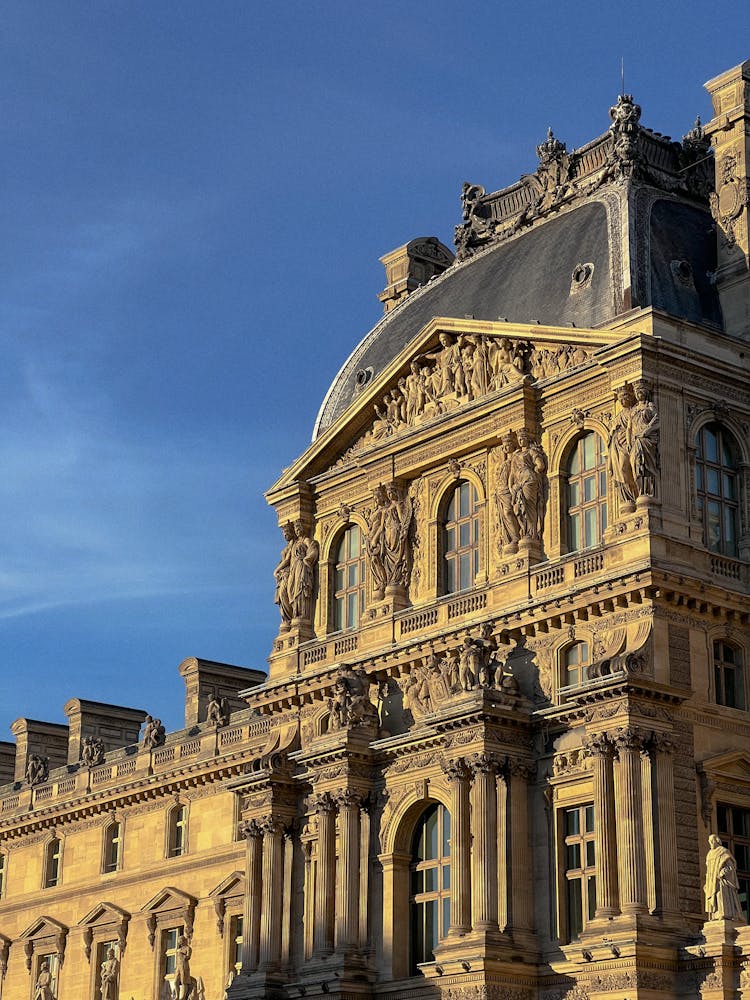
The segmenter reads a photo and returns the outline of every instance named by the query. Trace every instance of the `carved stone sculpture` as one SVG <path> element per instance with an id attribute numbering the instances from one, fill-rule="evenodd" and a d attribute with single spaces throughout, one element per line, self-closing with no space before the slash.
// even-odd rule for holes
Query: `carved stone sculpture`
<path id="1" fill-rule="evenodd" d="M 101 965 L 101 971 L 100 975 L 101 981 L 100 991 L 102 1000 L 117 1000 L 118 987 L 120 964 L 115 954 L 114 949 L 110 948 L 107 952 L 107 956 L 105 960 Z"/>
<path id="2" fill-rule="evenodd" d="M 103 742 L 100 738 L 93 736 L 88 736 L 83 738 L 81 745 L 81 762 L 87 767 L 92 767 L 97 766 L 103 763 L 105 758 L 105 751 Z"/>
<path id="3" fill-rule="evenodd" d="M 512 457 L 517 448 L 517 440 L 514 431 L 509 431 L 502 439 L 501 445 L 503 458 L 499 466 L 496 480 L 497 486 L 494 498 L 496 511 L 500 551 L 507 553 L 513 553 L 517 551 L 520 529 L 513 502 L 513 492 L 511 475 Z"/>
<path id="4" fill-rule="evenodd" d="M 311 530 L 301 518 L 294 522 L 295 537 L 292 546 L 288 584 L 288 591 L 292 620 L 311 622 L 312 610 L 315 593 L 315 569 L 319 556 L 319 545 L 312 536 Z"/>
<path id="5" fill-rule="evenodd" d="M 226 698 L 220 698 L 213 694 L 208 701 L 206 721 L 211 724 L 219 728 L 227 725 L 229 718 L 229 706 Z"/>
<path id="6" fill-rule="evenodd" d="M 276 582 L 274 600 L 279 607 L 282 619 L 282 629 L 287 630 L 290 626 L 293 615 L 289 595 L 288 584 L 295 533 L 294 524 L 288 522 L 281 527 L 286 544 L 281 553 L 279 562 L 274 571 L 274 577 Z"/>
<path id="7" fill-rule="evenodd" d="M 31 754 L 28 759 L 25 777 L 27 782 L 31 786 L 35 786 L 44 782 L 48 779 L 49 773 L 49 765 L 48 758 L 35 754 Z"/>
<path id="8" fill-rule="evenodd" d="M 739 885 L 735 859 L 729 850 L 723 846 L 719 837 L 714 834 L 709 837 L 709 849 L 706 859 L 706 870 L 705 891 L 706 909 L 709 920 L 719 920 L 723 919 L 746 922 L 739 898 Z"/>
<path id="9" fill-rule="evenodd" d="M 520 537 L 538 541 L 542 538 L 548 497 L 547 462 L 543 449 L 533 440 L 526 428 L 521 428 L 517 435 L 518 449 L 512 454 L 510 475 L 513 506 L 520 530 Z"/>
<path id="10" fill-rule="evenodd" d="M 38 976 L 34 986 L 33 1000 L 55 1000 L 52 985 L 52 976 L 46 959 L 41 962 Z"/>
<path id="11" fill-rule="evenodd" d="M 146 750 L 151 750 L 164 744 L 166 736 L 165 728 L 160 719 L 147 715 L 144 724 L 144 730 L 142 738 L 142 747 Z"/>
<path id="12" fill-rule="evenodd" d="M 345 665 L 340 669 L 334 685 L 333 694 L 328 703 L 330 711 L 329 724 L 329 731 L 334 731 L 378 722 L 378 712 L 376 706 L 369 699 L 369 679 L 364 668 L 353 669 Z"/>
<path id="13" fill-rule="evenodd" d="M 176 991 L 176 1000 L 186 1000 L 193 991 L 194 981 L 191 977 L 190 970 L 190 959 L 192 955 L 192 950 L 188 940 L 184 935 L 180 935 L 177 940 L 175 955 L 175 973 L 173 981 L 173 987 Z"/>
<path id="14" fill-rule="evenodd" d="M 630 412 L 635 403 L 635 396 L 630 385 L 626 383 L 617 390 L 617 399 L 621 408 L 612 426 L 608 441 L 608 471 L 618 493 L 624 511 L 633 510 L 638 490 L 633 475 L 630 457 Z"/>
<path id="15" fill-rule="evenodd" d="M 382 600 L 385 594 L 385 588 L 387 584 L 387 578 L 384 535 L 385 531 L 385 521 L 389 506 L 385 489 L 382 485 L 375 488 L 373 494 L 375 505 L 373 510 L 367 512 L 368 530 L 366 542 L 366 548 L 373 589 L 373 595 L 376 600 Z"/>
<path id="16" fill-rule="evenodd" d="M 413 512 L 411 499 L 396 482 L 391 482 L 385 488 L 387 506 L 384 513 L 383 528 L 383 562 L 385 573 L 386 586 L 408 587 L 411 569 L 411 553 L 410 530 Z"/>
<path id="17" fill-rule="evenodd" d="M 650 393 L 646 382 L 640 381 L 634 384 L 635 402 L 630 411 L 629 457 L 638 496 L 653 497 L 655 492 L 655 483 L 659 470 L 659 416 L 650 398 Z"/>

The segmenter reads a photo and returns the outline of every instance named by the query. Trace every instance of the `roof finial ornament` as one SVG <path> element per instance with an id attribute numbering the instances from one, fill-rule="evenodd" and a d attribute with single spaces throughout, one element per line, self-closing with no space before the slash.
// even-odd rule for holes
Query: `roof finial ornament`
<path id="1" fill-rule="evenodd" d="M 546 141 L 536 147 L 536 152 L 541 164 L 545 166 L 549 164 L 553 161 L 561 161 L 566 152 L 566 144 L 555 137 L 552 128 L 548 126 Z"/>

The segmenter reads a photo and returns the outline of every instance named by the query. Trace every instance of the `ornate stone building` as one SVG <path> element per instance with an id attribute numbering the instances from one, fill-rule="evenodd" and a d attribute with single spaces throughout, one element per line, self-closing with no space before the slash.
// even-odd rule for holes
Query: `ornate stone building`
<path id="1" fill-rule="evenodd" d="M 321 406 L 311 446 L 268 492 L 283 535 L 275 579 L 279 626 L 267 674 L 190 659 L 180 667 L 187 687 L 185 729 L 169 734 L 144 712 L 77 700 L 65 705 L 68 727 L 21 719 L 0 754 L 7 785 L 0 790 L 0 970 L 5 1000 L 157 1000 L 192 997 L 231 998 L 373 997 L 448 1000 L 652 1000 L 750 997 L 747 915 L 750 890 L 750 453 L 748 175 L 750 147 L 750 61 L 708 83 L 715 117 L 676 142 L 641 125 L 641 109 L 628 94 L 618 97 L 607 132 L 574 152 L 549 132 L 534 173 L 495 193 L 466 183 L 454 255 L 434 237 L 414 240 L 386 256 L 385 316 L 345 361 Z"/>

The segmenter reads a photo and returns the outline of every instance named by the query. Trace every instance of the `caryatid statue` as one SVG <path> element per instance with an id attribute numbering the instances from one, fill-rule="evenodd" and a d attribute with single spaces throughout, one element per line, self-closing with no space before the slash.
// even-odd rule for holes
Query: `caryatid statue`
<path id="1" fill-rule="evenodd" d="M 411 547 L 410 530 L 413 513 L 412 502 L 399 484 L 392 482 L 385 487 L 387 503 L 384 517 L 383 538 L 383 550 L 386 586 L 408 587 L 411 573 Z"/>
<path id="2" fill-rule="evenodd" d="M 499 466 L 497 474 L 497 488 L 495 494 L 495 503 L 502 551 L 511 553 L 516 552 L 520 535 L 520 528 L 513 502 L 513 490 L 511 474 L 512 464 L 512 457 L 518 446 L 516 436 L 513 431 L 509 431 L 501 440 L 503 459 Z"/>
<path id="3" fill-rule="evenodd" d="M 518 449 L 512 454 L 510 476 L 514 510 L 518 521 L 521 536 L 534 540 L 541 540 L 544 527 L 548 494 L 547 469 L 547 459 L 541 446 L 535 442 L 526 428 L 522 428 L 517 432 Z"/>
<path id="4" fill-rule="evenodd" d="M 297 519 L 294 523 L 295 536 L 292 545 L 289 573 L 287 583 L 289 603 L 293 620 L 311 622 L 313 604 L 315 593 L 315 569 L 319 556 L 319 544 L 312 536 L 312 532 L 303 519 Z"/>
<path id="5" fill-rule="evenodd" d="M 705 891 L 706 909 L 709 920 L 728 920 L 746 922 L 739 898 L 739 884 L 735 859 L 729 850 L 723 846 L 720 837 L 714 834 L 709 837 L 709 849 L 706 859 L 706 870 Z"/>
<path id="6" fill-rule="evenodd" d="M 653 497 L 655 493 L 655 484 L 659 471 L 659 415 L 651 400 L 649 388 L 644 381 L 639 381 L 634 384 L 635 403 L 630 410 L 629 445 L 629 458 L 638 496 Z"/>
<path id="7" fill-rule="evenodd" d="M 387 575 L 385 553 L 385 521 L 389 508 L 389 502 L 385 489 L 382 485 L 375 488 L 373 495 L 375 507 L 368 517 L 368 530 L 366 542 L 366 548 L 373 587 L 373 595 L 376 600 L 382 600 L 385 594 L 385 588 L 388 582 Z"/>
<path id="8" fill-rule="evenodd" d="M 287 522 L 282 527 L 282 532 L 286 543 L 281 553 L 279 562 L 274 571 L 275 585 L 274 601 L 279 607 L 282 620 L 282 628 L 289 629 L 293 615 L 289 594 L 288 584 L 295 534 L 294 524 Z"/>
<path id="9" fill-rule="evenodd" d="M 635 403 L 635 397 L 631 386 L 627 383 L 617 389 L 616 395 L 621 407 L 610 432 L 608 443 L 608 472 L 617 490 L 621 502 L 627 510 L 633 510 L 638 491 L 633 474 L 630 456 L 631 440 L 631 411 Z"/>

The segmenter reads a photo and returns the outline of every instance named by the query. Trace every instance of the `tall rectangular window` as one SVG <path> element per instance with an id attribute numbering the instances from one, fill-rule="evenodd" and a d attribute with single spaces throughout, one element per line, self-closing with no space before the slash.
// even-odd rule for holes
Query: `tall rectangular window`
<path id="1" fill-rule="evenodd" d="M 42 991 L 41 996 L 49 995 L 53 997 L 57 997 L 57 982 L 59 971 L 59 957 L 57 953 L 47 953 L 38 955 L 36 965 L 36 976 L 35 981 L 36 987 L 46 986 L 49 992 L 46 994 Z"/>
<path id="2" fill-rule="evenodd" d="M 172 984 L 174 980 L 176 969 L 177 946 L 178 938 L 183 934 L 182 926 L 163 930 L 161 938 L 160 973 L 160 982 L 168 984 L 169 991 L 168 996 L 172 996 Z"/>
<path id="3" fill-rule="evenodd" d="M 569 941 L 579 937 L 587 924 L 594 917 L 596 909 L 596 867 L 594 821 L 594 804 L 587 804 L 564 810 L 562 817 L 563 846 L 562 856 L 564 879 L 566 936 Z"/>
<path id="4" fill-rule="evenodd" d="M 44 865 L 44 887 L 49 888 L 59 886 L 61 878 L 61 862 L 62 846 L 61 841 L 57 838 L 53 838 L 46 846 L 45 850 Z"/>
<path id="5" fill-rule="evenodd" d="M 243 916 L 233 916 L 230 922 L 230 951 L 229 972 L 233 976 L 239 973 L 242 967 Z"/>
<path id="6" fill-rule="evenodd" d="M 169 814 L 168 839 L 168 857 L 178 857 L 183 855 L 186 850 L 187 814 L 187 808 L 184 806 L 176 806 Z"/>
<path id="7" fill-rule="evenodd" d="M 746 920 L 750 920 L 750 810 L 727 804 L 718 803 L 717 808 L 717 825 L 718 833 L 723 843 L 732 853 L 736 861 L 739 886 L 739 896 Z"/>
<path id="8" fill-rule="evenodd" d="M 119 975 L 118 963 L 120 958 L 118 940 L 110 940 L 97 943 L 96 950 L 95 977 L 93 1000 L 109 1000 L 109 997 L 115 998 L 117 994 Z M 106 976 L 106 986 L 110 992 L 103 992 L 104 978 Z"/>

